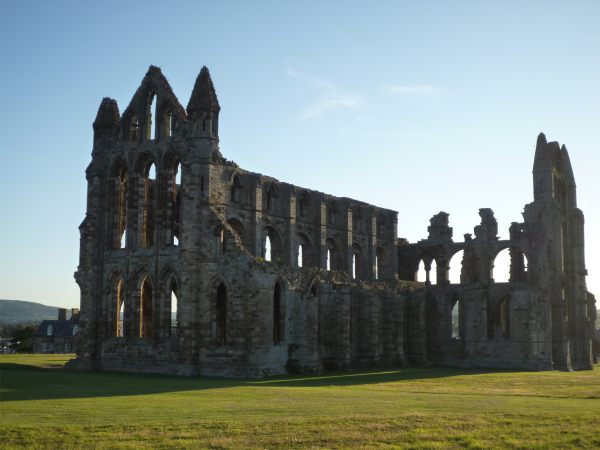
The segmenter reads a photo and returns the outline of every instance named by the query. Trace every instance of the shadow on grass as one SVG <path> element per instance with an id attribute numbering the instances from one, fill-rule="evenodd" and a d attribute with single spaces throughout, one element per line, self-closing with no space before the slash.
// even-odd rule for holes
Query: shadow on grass
<path id="1" fill-rule="evenodd" d="M 256 380 L 247 380 L 205 377 L 184 377 L 104 371 L 79 371 L 63 369 L 53 369 L 21 364 L 0 363 L 0 401 L 38 400 L 142 395 L 224 388 L 247 387 L 259 388 L 300 387 L 354 386 L 368 384 L 389 383 L 425 379 L 443 378 L 497 372 L 493 371 L 444 368 L 446 367 L 390 369 L 378 371 L 374 370 L 355 372 L 330 372 L 318 375 L 282 376 L 272 377 Z"/>

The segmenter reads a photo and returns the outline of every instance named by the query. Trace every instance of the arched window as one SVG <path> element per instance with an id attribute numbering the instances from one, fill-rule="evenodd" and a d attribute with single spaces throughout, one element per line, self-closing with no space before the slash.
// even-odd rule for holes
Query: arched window
<path id="1" fill-rule="evenodd" d="M 146 139 L 150 140 L 154 140 L 156 136 L 155 135 L 155 126 L 152 120 L 156 117 L 156 105 L 157 103 L 155 94 L 151 94 L 149 101 L 149 106 L 147 115 L 146 126 Z"/>
<path id="2" fill-rule="evenodd" d="M 156 168 L 154 162 L 149 162 L 144 173 L 142 208 L 142 226 L 141 241 L 143 248 L 150 248 L 154 243 L 155 221 L 154 202 L 156 178 Z"/>
<path id="3" fill-rule="evenodd" d="M 267 184 L 266 195 L 266 200 L 265 205 L 267 211 L 272 213 L 276 212 L 277 208 L 277 199 L 278 195 L 277 188 L 273 183 Z"/>
<path id="4" fill-rule="evenodd" d="M 357 243 L 352 246 L 352 263 L 351 274 L 353 279 L 363 279 L 364 275 L 363 258 L 362 252 L 360 247 Z"/>
<path id="5" fill-rule="evenodd" d="M 337 247 L 336 242 L 332 238 L 328 238 L 326 241 L 327 252 L 326 255 L 326 270 L 340 270 L 339 265 L 337 260 L 338 256 Z"/>
<path id="6" fill-rule="evenodd" d="M 127 197 L 128 175 L 124 162 L 120 161 L 114 171 L 114 184 L 112 188 L 111 202 L 112 218 L 111 224 L 113 227 L 113 249 L 125 248 L 126 244 L 127 226 Z"/>
<path id="7" fill-rule="evenodd" d="M 145 277 L 141 284 L 140 307 L 140 331 L 139 335 L 141 338 L 148 337 L 153 337 L 154 330 L 153 321 L 153 289 L 149 278 Z"/>
<path id="8" fill-rule="evenodd" d="M 499 283 L 505 283 L 509 281 L 510 275 L 510 252 L 508 248 L 506 248 L 499 252 L 496 256 L 493 263 L 491 270 L 491 277 L 494 282 Z"/>
<path id="9" fill-rule="evenodd" d="M 172 242 L 173 246 L 179 246 L 179 239 L 181 231 L 181 166 L 179 162 L 176 162 L 174 166 L 173 173 L 171 200 L 172 209 L 171 216 L 171 228 Z"/>
<path id="10" fill-rule="evenodd" d="M 429 280 L 432 285 L 437 284 L 437 263 L 435 259 L 433 259 L 431 263 L 429 274 Z"/>
<path id="11" fill-rule="evenodd" d="M 461 284 L 461 274 L 464 254 L 464 250 L 460 250 L 451 257 L 449 268 L 449 279 L 450 283 L 455 284 Z"/>
<path id="12" fill-rule="evenodd" d="M 307 192 L 302 192 L 298 197 L 298 201 L 297 205 L 298 215 L 299 218 L 306 218 L 308 214 L 308 210 L 309 200 L 310 198 Z"/>
<path id="13" fill-rule="evenodd" d="M 178 309 L 178 303 L 177 284 L 175 278 L 172 278 L 169 286 L 170 294 L 169 321 L 170 325 L 169 332 L 170 336 L 174 336 L 176 335 L 179 322 L 178 318 L 179 314 Z"/>
<path id="14" fill-rule="evenodd" d="M 216 345 L 226 345 L 227 341 L 227 293 L 225 285 L 222 283 L 220 283 L 217 288 L 216 297 Z"/>
<path id="15" fill-rule="evenodd" d="M 461 315 L 462 313 L 462 307 L 461 300 L 455 300 L 451 312 L 451 337 L 454 339 L 461 339 L 462 335 L 461 329 L 462 319 Z"/>
<path id="16" fill-rule="evenodd" d="M 302 232 L 297 234 L 296 262 L 298 267 L 308 267 L 314 265 L 313 258 L 312 248 L 311 243 L 307 235 Z"/>
<path id="17" fill-rule="evenodd" d="M 425 282 L 427 279 L 427 274 L 425 268 L 425 264 L 423 260 L 420 260 L 417 271 L 416 276 L 416 281 L 421 282 Z"/>
<path id="18" fill-rule="evenodd" d="M 264 234 L 262 250 L 262 255 L 265 261 L 282 261 L 283 257 L 281 245 L 281 241 L 278 233 L 273 227 L 269 226 L 264 229 Z M 289 261 L 290 264 L 293 264 L 293 261 Z"/>
<path id="19" fill-rule="evenodd" d="M 169 109 L 165 109 L 162 115 L 161 138 L 167 138 L 173 136 L 174 122 L 173 114 Z"/>
<path id="20" fill-rule="evenodd" d="M 264 258 L 267 262 L 272 260 L 272 246 L 270 237 L 268 235 L 265 237 L 264 252 Z"/>
<path id="21" fill-rule="evenodd" d="M 328 223 L 333 226 L 336 222 L 336 209 L 333 203 L 332 202 L 328 204 L 327 213 Z"/>
<path id="22" fill-rule="evenodd" d="M 240 203 L 241 201 L 241 190 L 242 188 L 240 180 L 238 175 L 235 175 L 232 182 L 231 189 L 231 195 L 230 195 L 232 204 L 233 203 Z"/>
<path id="23" fill-rule="evenodd" d="M 282 289 L 280 283 L 276 282 L 274 287 L 273 306 L 273 341 L 276 346 L 281 343 L 283 339 L 283 324 L 284 324 L 282 308 Z"/>
<path id="24" fill-rule="evenodd" d="M 135 142 L 139 140 L 140 133 L 139 135 L 139 121 L 136 115 L 133 115 L 130 121 L 129 131 L 129 135 L 130 141 Z"/>
<path id="25" fill-rule="evenodd" d="M 120 277 L 117 282 L 116 293 L 116 314 L 115 321 L 116 319 L 115 336 L 118 337 L 124 337 L 124 306 L 125 302 L 124 283 Z"/>

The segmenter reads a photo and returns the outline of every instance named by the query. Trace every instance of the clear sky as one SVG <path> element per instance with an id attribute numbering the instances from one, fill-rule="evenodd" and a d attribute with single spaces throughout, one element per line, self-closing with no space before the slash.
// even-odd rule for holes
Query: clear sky
<path id="1" fill-rule="evenodd" d="M 270 175 L 281 180 L 341 196 L 347 196 L 399 211 L 399 235 L 413 242 L 426 237 L 430 217 L 441 210 L 448 212 L 456 241 L 479 223 L 478 208 L 489 207 L 495 211 L 502 238 L 507 238 L 510 222 L 521 221 L 523 206 L 532 200 L 531 171 L 537 134 L 541 131 L 568 147 L 578 187 L 579 205 L 586 215 L 586 249 L 589 289 L 600 295 L 600 145 L 596 134 L 600 129 L 600 2 L 596 1 L 455 1 L 306 1 L 299 2 L 103 1 L 99 2 L 0 0 L 0 298 L 30 300 L 76 308 L 80 294 L 72 276 L 78 264 L 79 238 L 78 227 L 85 214 L 86 184 L 84 173 L 92 148 L 92 124 L 102 97 L 114 97 L 123 112 L 151 63 L 160 67 L 185 107 L 200 67 L 208 65 L 221 103 L 220 130 L 222 154 L 246 169 Z"/>

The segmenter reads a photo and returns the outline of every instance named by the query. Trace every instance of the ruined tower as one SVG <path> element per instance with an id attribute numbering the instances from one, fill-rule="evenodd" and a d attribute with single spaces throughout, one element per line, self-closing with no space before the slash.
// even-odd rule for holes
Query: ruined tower
<path id="1" fill-rule="evenodd" d="M 536 270 L 530 271 L 530 282 L 538 287 L 539 300 L 549 302 L 551 317 L 552 339 L 552 353 L 555 367 L 563 370 L 591 368 L 590 326 L 588 324 L 591 318 L 589 309 L 595 306 L 588 303 L 585 279 L 587 275 L 584 256 L 584 217 L 582 212 L 577 206 L 575 181 L 568 153 L 565 146 L 560 147 L 558 142 L 547 142 L 543 133 L 538 136 L 533 169 L 534 201 L 525 207 L 524 218 L 528 236 L 528 251 L 530 266 Z"/>
<path id="2" fill-rule="evenodd" d="M 456 365 L 537 369 L 590 369 L 591 297 L 586 291 L 583 252 L 583 216 L 575 204 L 575 185 L 566 150 L 540 136 L 534 164 L 534 201 L 525 208 L 525 222 L 512 224 L 508 241 L 497 238 L 498 227 L 491 209 L 480 209 L 481 222 L 463 242 L 454 242 L 447 212 L 432 217 L 428 238 L 413 244 L 397 237 L 397 212 L 355 200 L 335 197 L 244 170 L 222 156 L 219 147 L 219 102 L 207 67 L 200 70 L 186 109 L 182 107 L 159 68 L 151 66 L 122 116 L 115 100 L 103 98 L 95 121 L 92 160 L 86 171 L 88 192 L 86 216 L 81 225 L 80 263 L 75 276 L 81 290 L 81 340 L 75 367 L 171 373 L 253 377 L 275 374 L 433 362 Z M 493 276 L 495 256 L 503 250 L 511 252 L 510 280 L 499 283 Z M 448 275 L 451 266 L 461 267 L 460 283 L 452 281 Z M 427 274 L 422 283 L 415 278 L 420 262 Z M 458 252 L 465 256 L 455 265 Z"/>

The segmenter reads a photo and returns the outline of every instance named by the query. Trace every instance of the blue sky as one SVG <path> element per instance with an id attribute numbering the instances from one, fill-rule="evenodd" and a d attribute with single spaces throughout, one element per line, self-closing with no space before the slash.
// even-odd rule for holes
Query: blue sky
<path id="1" fill-rule="evenodd" d="M 244 168 L 336 195 L 351 197 L 399 211 L 399 236 L 415 241 L 426 237 L 430 217 L 441 210 L 448 212 L 456 241 L 479 223 L 478 208 L 494 208 L 502 237 L 507 238 L 510 221 L 521 221 L 522 207 L 532 200 L 531 166 L 538 132 L 567 145 L 577 181 L 579 205 L 586 215 L 588 288 L 600 295 L 600 211 L 598 207 L 600 150 L 596 134 L 600 127 L 600 2 L 479 2 L 363 2 L 342 1 L 266 2 L 135 1 L 111 2 L 0 0 L 0 256 L 0 298 L 27 299 L 53 305 L 78 306 L 79 294 L 72 275 L 78 263 L 78 226 L 84 216 L 86 187 L 84 171 L 90 160 L 93 121 L 102 97 L 114 97 L 123 112 L 150 64 L 160 66 L 184 107 L 202 64 L 210 68 L 222 109 L 220 119 L 221 151 Z"/>

